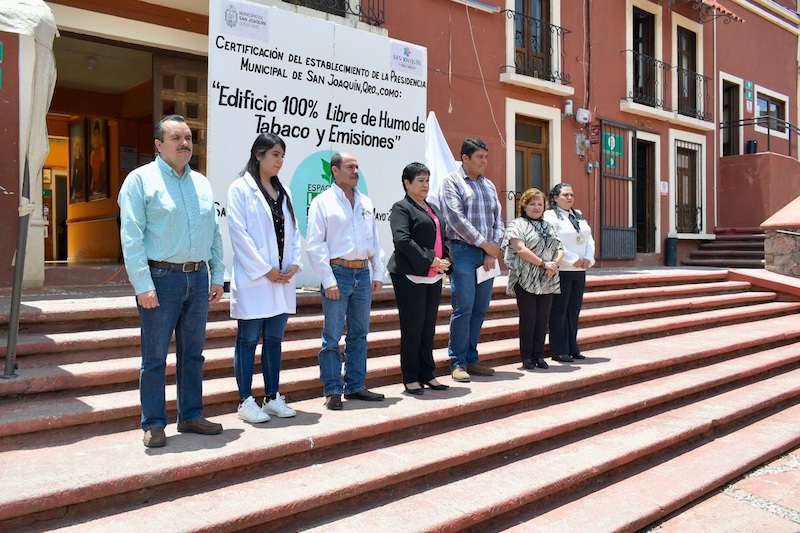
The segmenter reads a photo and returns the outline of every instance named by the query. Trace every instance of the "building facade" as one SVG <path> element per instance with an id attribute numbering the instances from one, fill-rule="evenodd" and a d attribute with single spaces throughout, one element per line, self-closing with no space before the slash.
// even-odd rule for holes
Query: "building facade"
<path id="1" fill-rule="evenodd" d="M 600 266 L 663 264 L 667 238 L 684 254 L 723 227 L 753 227 L 800 194 L 797 157 L 799 27 L 796 0 L 602 0 L 365 0 L 359 3 L 342 0 L 261 0 L 263 4 L 289 9 L 424 46 L 428 49 L 428 110 L 435 112 L 455 156 L 464 137 L 477 136 L 490 146 L 489 176 L 501 192 L 507 219 L 513 218 L 515 197 L 528 186 L 547 190 L 559 182 L 569 182 L 576 192 L 576 203 L 594 228 Z M 58 80 L 47 123 L 52 145 L 42 182 L 49 227 L 44 243 L 45 261 L 116 262 L 120 256 L 116 196 L 126 172 L 153 157 L 152 125 L 164 112 L 184 114 L 195 134 L 195 167 L 205 168 L 205 152 L 208 34 L 208 3 L 191 0 L 48 0 L 61 33 L 54 46 Z M 409 154 L 410 161 L 425 154 Z"/>

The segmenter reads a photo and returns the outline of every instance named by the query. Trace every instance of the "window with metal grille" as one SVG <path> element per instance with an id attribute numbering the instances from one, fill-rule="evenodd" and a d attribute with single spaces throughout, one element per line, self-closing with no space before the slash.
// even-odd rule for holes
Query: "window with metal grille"
<path id="1" fill-rule="evenodd" d="M 515 31 L 516 69 L 517 73 L 547 80 L 552 78 L 551 65 L 553 28 L 550 23 L 550 0 L 515 0 Z"/>
<path id="2" fill-rule="evenodd" d="M 702 224 L 702 145 L 680 140 L 675 140 L 675 166 L 676 170 L 675 183 L 675 224 L 677 233 L 701 233 Z"/>
<path id="3" fill-rule="evenodd" d="M 761 120 L 758 121 L 758 124 L 769 129 L 781 132 L 785 132 L 786 103 L 783 101 L 768 95 L 759 92 L 757 98 L 758 115 Z"/>

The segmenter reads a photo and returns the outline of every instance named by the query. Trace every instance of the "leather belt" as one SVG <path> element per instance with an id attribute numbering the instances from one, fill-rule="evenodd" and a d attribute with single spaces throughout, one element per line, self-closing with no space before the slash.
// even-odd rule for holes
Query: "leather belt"
<path id="1" fill-rule="evenodd" d="M 158 268 L 173 270 L 177 270 L 186 273 L 199 271 L 206 263 L 203 261 L 197 262 L 175 263 L 148 260 L 148 265 Z"/>
<path id="2" fill-rule="evenodd" d="M 364 268 L 368 266 L 368 259 L 360 260 L 348 260 L 340 258 L 334 258 L 330 260 L 330 264 L 342 266 L 353 269 L 359 269 Z"/>

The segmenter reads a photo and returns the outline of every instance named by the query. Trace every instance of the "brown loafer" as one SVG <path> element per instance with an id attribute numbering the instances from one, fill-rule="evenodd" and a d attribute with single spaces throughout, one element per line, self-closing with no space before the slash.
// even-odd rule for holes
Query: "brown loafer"
<path id="1" fill-rule="evenodd" d="M 330 410 L 342 410 L 343 405 L 340 394 L 333 394 L 326 397 L 325 404 L 326 408 Z"/>
<path id="2" fill-rule="evenodd" d="M 206 435 L 213 435 L 221 433 L 223 428 L 221 424 L 211 422 L 203 417 L 199 417 L 195 419 L 187 422 L 179 422 L 177 428 L 179 433 L 194 433 Z"/>
<path id="3" fill-rule="evenodd" d="M 164 428 L 158 426 L 154 426 L 144 430 L 143 443 L 145 447 L 151 448 L 164 447 L 166 444 L 166 438 Z"/>

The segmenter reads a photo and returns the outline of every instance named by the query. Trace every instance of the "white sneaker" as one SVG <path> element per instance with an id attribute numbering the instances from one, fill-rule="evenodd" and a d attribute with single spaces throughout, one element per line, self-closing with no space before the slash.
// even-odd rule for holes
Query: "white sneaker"
<path id="1" fill-rule="evenodd" d="M 296 415 L 296 411 L 289 407 L 285 402 L 285 397 L 277 393 L 276 398 L 267 402 L 265 397 L 262 407 L 262 412 L 282 418 L 294 417 Z"/>
<path id="2" fill-rule="evenodd" d="M 237 412 L 238 418 L 250 423 L 261 423 L 269 421 L 270 418 L 268 414 L 261 410 L 252 396 L 251 396 L 239 405 Z"/>

